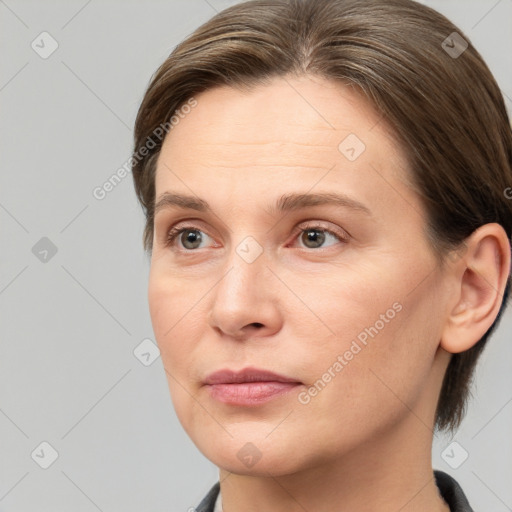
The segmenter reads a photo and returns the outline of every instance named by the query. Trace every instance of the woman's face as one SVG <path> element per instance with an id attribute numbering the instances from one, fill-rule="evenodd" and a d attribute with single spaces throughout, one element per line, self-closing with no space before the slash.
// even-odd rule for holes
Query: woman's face
<path id="1" fill-rule="evenodd" d="M 196 97 L 197 105 L 179 121 L 165 139 L 157 166 L 155 231 L 149 283 L 149 301 L 151 317 L 176 412 L 183 427 L 200 450 L 217 465 L 237 474 L 286 474 L 336 459 L 352 451 L 370 446 L 400 428 L 428 433 L 447 360 L 439 344 L 448 296 L 444 278 L 425 237 L 425 215 L 417 195 L 406 185 L 407 161 L 386 130 L 385 122 L 354 91 L 321 78 L 282 78 L 244 93 L 226 86 L 209 90 Z M 268 382 L 234 384 L 220 374 L 216 384 L 204 384 L 211 374 L 223 369 L 238 372 L 250 368 L 276 373 L 292 382 Z M 183 199 L 164 194 L 188 196 L 191 204 Z M 177 234 L 172 241 L 167 241 L 172 228 Z"/>

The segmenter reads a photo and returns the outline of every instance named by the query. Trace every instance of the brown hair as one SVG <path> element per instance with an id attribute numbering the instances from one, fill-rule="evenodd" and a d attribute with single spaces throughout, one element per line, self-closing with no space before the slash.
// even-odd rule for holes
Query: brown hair
<path id="1" fill-rule="evenodd" d="M 484 61 L 463 33 L 446 18 L 432 9 L 411 0 L 251 0 L 233 6 L 217 14 L 176 47 L 152 77 L 137 115 L 134 134 L 135 144 L 132 169 L 136 192 L 146 216 L 144 248 L 152 251 L 156 164 L 161 146 L 161 140 L 141 157 L 142 150 L 157 128 L 169 121 L 178 108 L 196 94 L 218 85 L 249 87 L 290 73 L 316 75 L 353 86 L 368 98 L 392 129 L 410 163 L 412 186 L 420 193 L 428 215 L 427 235 L 440 262 L 463 248 L 465 239 L 480 225 L 496 222 L 502 225 L 510 239 L 512 235 L 512 203 L 505 192 L 512 184 L 512 133 L 501 91 Z M 502 305 L 496 320 L 483 338 L 469 350 L 453 355 L 444 378 L 436 413 L 436 428 L 455 430 L 464 416 L 475 364 L 487 340 L 497 325 L 507 302 L 510 286 L 510 274 Z"/>

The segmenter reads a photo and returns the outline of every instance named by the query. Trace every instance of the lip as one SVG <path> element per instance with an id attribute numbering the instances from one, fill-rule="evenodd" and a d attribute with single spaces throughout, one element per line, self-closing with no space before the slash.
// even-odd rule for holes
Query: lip
<path id="1" fill-rule="evenodd" d="M 265 370 L 256 368 L 246 368 L 237 372 L 229 369 L 225 369 L 214 372 L 205 378 L 204 384 L 207 388 L 211 397 L 221 402 L 232 405 L 245 406 L 255 406 L 260 405 L 285 394 L 303 383 L 296 379 Z"/>
<path id="2" fill-rule="evenodd" d="M 224 369 L 216 371 L 206 377 L 203 384 L 210 384 L 208 385 L 219 384 L 233 384 L 259 382 L 264 382 L 301 383 L 296 379 L 292 378 L 262 369 L 252 367 L 248 367 L 239 371 L 235 371 L 228 369 Z"/>

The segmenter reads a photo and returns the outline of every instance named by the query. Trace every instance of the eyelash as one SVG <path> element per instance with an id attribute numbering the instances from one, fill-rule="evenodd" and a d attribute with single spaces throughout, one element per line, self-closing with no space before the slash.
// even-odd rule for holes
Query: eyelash
<path id="1" fill-rule="evenodd" d="M 318 231 L 327 233 L 333 236 L 343 243 L 348 242 L 348 236 L 347 234 L 328 229 L 323 226 L 316 224 L 309 224 L 311 225 L 300 226 L 295 230 L 294 239 L 303 232 L 308 231 Z M 204 232 L 203 230 L 195 226 L 190 225 L 181 227 L 177 226 L 169 230 L 166 237 L 165 247 L 170 247 L 181 234 L 186 231 L 197 231 Z M 193 252 L 197 250 L 184 249 L 180 249 L 181 251 L 188 252 Z M 318 249 L 310 249 L 313 250 L 321 250 L 322 246 Z M 308 249 L 306 246 L 301 249 Z"/>

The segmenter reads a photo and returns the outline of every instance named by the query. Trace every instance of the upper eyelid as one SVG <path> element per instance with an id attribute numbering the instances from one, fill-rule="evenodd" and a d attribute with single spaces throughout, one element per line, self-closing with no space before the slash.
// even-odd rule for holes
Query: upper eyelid
<path id="1" fill-rule="evenodd" d="M 301 231 L 306 229 L 319 228 L 323 230 L 331 232 L 336 234 L 336 228 L 331 228 L 324 225 L 325 221 L 319 221 L 311 220 L 309 221 L 303 221 L 299 223 L 294 227 L 292 231 L 294 234 Z M 174 224 L 169 228 L 166 228 L 166 234 L 172 230 L 181 229 L 197 229 L 204 232 L 210 236 L 213 236 L 208 233 L 208 229 L 201 227 L 201 221 L 192 219 L 188 220 L 179 221 Z M 349 236 L 349 234 L 345 229 L 338 227 L 338 230 L 345 233 Z M 196 221 L 199 225 L 194 225 Z"/>
<path id="2" fill-rule="evenodd" d="M 348 235 L 348 232 L 342 228 L 338 227 L 336 228 L 332 228 L 322 224 L 328 221 L 312 221 L 304 221 L 298 224 L 293 230 L 294 234 L 297 230 L 299 232 L 308 229 L 318 228 L 321 230 L 327 231 L 336 234 L 336 231 L 340 231 Z"/>

